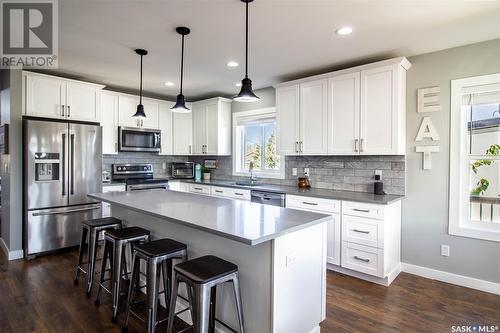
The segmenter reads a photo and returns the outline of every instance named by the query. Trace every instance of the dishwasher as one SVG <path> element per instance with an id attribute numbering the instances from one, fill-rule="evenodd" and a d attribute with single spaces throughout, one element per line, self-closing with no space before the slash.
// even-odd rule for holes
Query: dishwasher
<path id="1" fill-rule="evenodd" d="M 272 205 L 274 206 L 285 207 L 285 199 L 286 195 L 283 193 L 279 193 L 262 191 L 252 190 L 251 193 L 251 201 L 254 202 L 262 204 Z"/>

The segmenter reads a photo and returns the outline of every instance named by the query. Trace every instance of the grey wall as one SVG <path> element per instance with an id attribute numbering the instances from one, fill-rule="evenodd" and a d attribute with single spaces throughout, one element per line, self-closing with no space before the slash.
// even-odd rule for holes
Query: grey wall
<path id="1" fill-rule="evenodd" d="M 266 88 L 254 91 L 255 93 L 260 99 L 259 101 L 250 103 L 240 102 L 232 102 L 232 112 L 236 112 L 252 110 L 273 107 L 275 107 L 275 88 L 271 87 Z"/>
<path id="2" fill-rule="evenodd" d="M 2 179 L 2 210 L 1 214 L 2 220 L 2 237 L 10 251 L 22 250 L 22 113 L 22 89 L 22 75 L 20 70 L 3 70 L 1 74 L 2 92 L 2 124 L 9 123 L 9 155 L 1 155 L 0 175 Z"/>
<path id="3" fill-rule="evenodd" d="M 449 132 L 450 110 L 450 80 L 492 73 L 500 73 L 500 39 L 408 58 L 412 64 L 407 76 L 407 197 L 403 202 L 402 242 L 402 256 L 403 262 L 500 283 L 500 243 L 448 235 L 448 195 L 449 173 Z M 439 86 L 441 90 L 440 96 L 442 111 L 429 114 L 441 138 L 440 145 L 441 152 L 433 155 L 432 170 L 421 170 L 422 159 L 421 154 L 415 153 L 415 144 L 414 139 L 423 116 L 416 113 L 416 88 Z M 451 245 L 450 257 L 440 256 L 440 244 Z"/>

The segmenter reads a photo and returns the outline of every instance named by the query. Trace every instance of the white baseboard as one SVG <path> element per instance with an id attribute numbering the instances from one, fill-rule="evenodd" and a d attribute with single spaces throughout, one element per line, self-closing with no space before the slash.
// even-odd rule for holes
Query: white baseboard
<path id="1" fill-rule="evenodd" d="M 339 266 L 327 263 L 327 270 L 331 270 L 347 275 L 367 281 L 388 287 L 395 279 L 401 271 L 401 267 L 398 263 L 394 268 L 385 278 L 381 278 L 356 271 Z"/>
<path id="2" fill-rule="evenodd" d="M 460 275 L 442 271 L 420 266 L 418 266 L 406 263 L 402 263 L 402 271 L 412 274 L 427 278 L 461 286 L 478 290 L 495 294 L 500 295 L 500 283 L 496 283 L 475 278 Z"/>
<path id="3" fill-rule="evenodd" d="M 6 255 L 8 260 L 10 261 L 13 260 L 22 259 L 24 256 L 24 252 L 23 250 L 9 251 L 9 250 L 3 239 L 4 238 L 0 238 L 0 246 Z"/>

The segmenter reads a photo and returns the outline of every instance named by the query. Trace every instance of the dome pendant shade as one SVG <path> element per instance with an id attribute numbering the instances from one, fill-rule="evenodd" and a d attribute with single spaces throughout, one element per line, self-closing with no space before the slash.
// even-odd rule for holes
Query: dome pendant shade
<path id="1" fill-rule="evenodd" d="M 184 113 L 188 113 L 191 112 L 190 109 L 187 108 L 185 104 L 185 97 L 183 94 L 179 94 L 178 96 L 177 94 L 177 99 L 176 103 L 171 109 L 172 112 Z"/>
<path id="2" fill-rule="evenodd" d="M 186 27 L 177 27 L 176 29 L 177 33 L 181 35 L 181 60 L 180 83 L 180 91 L 177 97 L 176 104 L 170 109 L 172 112 L 183 113 L 187 113 L 192 112 L 185 106 L 185 97 L 183 94 L 183 76 L 184 54 L 184 37 L 190 33 L 190 29 Z"/>
<path id="3" fill-rule="evenodd" d="M 242 80 L 242 84 L 241 89 L 238 95 L 233 98 L 233 100 L 240 102 L 251 102 L 258 101 L 260 98 L 254 94 L 254 93 L 252 89 L 252 82 L 250 79 L 246 78 Z"/>
<path id="4" fill-rule="evenodd" d="M 135 51 L 140 57 L 140 98 L 138 106 L 137 104 L 137 109 L 135 114 L 131 117 L 138 118 L 147 118 L 145 113 L 143 104 L 142 103 L 142 99 L 143 79 L 143 56 L 147 55 L 148 54 L 147 50 L 141 49 L 136 49 Z"/>

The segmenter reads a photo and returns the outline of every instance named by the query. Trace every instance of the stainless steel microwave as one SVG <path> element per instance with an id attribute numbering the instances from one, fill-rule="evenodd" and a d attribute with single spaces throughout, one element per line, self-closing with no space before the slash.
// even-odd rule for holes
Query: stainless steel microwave
<path id="1" fill-rule="evenodd" d="M 172 163 L 172 177 L 175 178 L 183 178 L 185 179 L 194 178 L 194 163 L 192 162 L 186 162 L 184 163 Z"/>
<path id="2" fill-rule="evenodd" d="M 161 131 L 154 129 L 148 129 L 128 127 L 119 127 L 119 151 L 141 152 L 160 152 L 161 146 Z"/>

